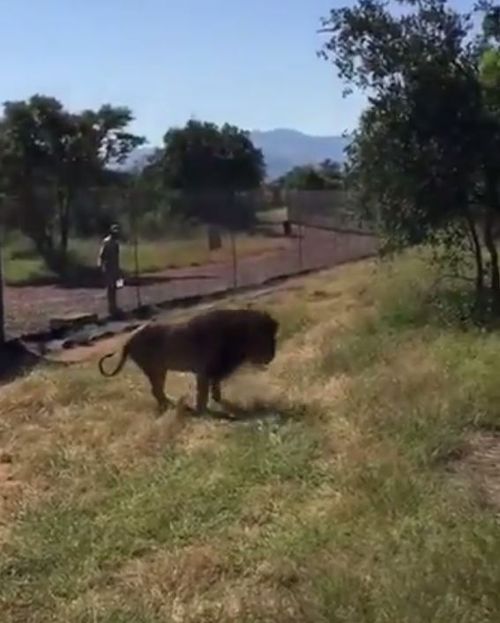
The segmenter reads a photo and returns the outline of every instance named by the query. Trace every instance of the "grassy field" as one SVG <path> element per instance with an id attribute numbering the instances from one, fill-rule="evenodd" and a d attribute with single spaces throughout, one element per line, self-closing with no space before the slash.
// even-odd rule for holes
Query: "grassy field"
<path id="1" fill-rule="evenodd" d="M 195 232 L 188 238 L 175 240 L 155 241 L 140 240 L 138 254 L 140 271 L 151 273 L 173 268 L 204 265 L 209 263 L 229 260 L 232 252 L 231 242 L 228 235 L 224 235 L 222 248 L 209 252 L 206 232 L 200 230 Z M 54 277 L 29 240 L 16 234 L 8 239 L 4 249 L 4 268 L 6 282 L 11 285 L 25 285 L 43 282 Z M 283 247 L 285 243 L 281 240 L 260 234 L 238 233 L 236 237 L 237 252 L 239 257 L 253 255 Z M 92 267 L 96 265 L 100 242 L 99 240 L 70 240 L 70 252 L 75 264 L 85 267 Z M 126 272 L 133 273 L 135 269 L 134 248 L 132 244 L 123 243 L 121 247 L 121 265 Z"/>
<path id="2" fill-rule="evenodd" d="M 497 471 L 494 464 L 500 418 L 500 335 L 458 324 L 460 296 L 437 299 L 428 296 L 433 274 L 416 257 L 407 257 L 391 267 L 362 263 L 331 271 L 259 300 L 260 305 L 275 312 L 282 324 L 278 357 L 266 372 L 242 372 L 227 385 L 228 397 L 238 403 L 239 421 L 189 417 L 173 410 L 157 420 L 146 384 L 131 365 L 114 380 L 99 378 L 94 365 L 84 364 L 69 370 L 39 370 L 1 390 L 0 446 L 3 454 L 0 517 L 0 620 L 4 623 L 35 622 L 122 623 L 199 622 L 396 623 L 490 623 L 500 621 L 500 536 Z M 179 397 L 193 392 L 190 377 L 172 374 L 167 381 L 167 391 Z"/>
<path id="3" fill-rule="evenodd" d="M 259 213 L 259 221 L 262 223 L 268 223 L 279 224 L 286 220 L 288 216 L 288 211 L 286 207 L 280 208 L 273 208 Z"/>

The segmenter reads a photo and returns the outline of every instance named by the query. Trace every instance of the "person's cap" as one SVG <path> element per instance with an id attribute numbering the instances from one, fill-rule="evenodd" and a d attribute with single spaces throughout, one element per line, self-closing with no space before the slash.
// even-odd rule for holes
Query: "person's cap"
<path id="1" fill-rule="evenodd" d="M 118 233 L 119 231 L 119 225 L 117 224 L 112 224 L 110 228 L 110 232 L 113 233 Z"/>

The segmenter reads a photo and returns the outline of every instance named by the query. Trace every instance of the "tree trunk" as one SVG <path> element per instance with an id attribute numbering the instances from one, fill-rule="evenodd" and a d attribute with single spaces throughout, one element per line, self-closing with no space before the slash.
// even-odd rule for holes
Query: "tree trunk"
<path id="1" fill-rule="evenodd" d="M 47 224 L 43 209 L 38 203 L 33 191 L 31 183 L 26 183 L 25 187 L 20 194 L 21 219 L 20 224 L 22 230 L 33 242 L 37 250 L 44 259 L 49 262 L 53 251 L 53 241 L 49 231 L 47 231 Z"/>
<path id="2" fill-rule="evenodd" d="M 69 229 L 68 216 L 66 212 L 61 225 L 61 229 L 60 234 L 61 238 L 60 243 L 60 247 L 61 255 L 65 262 L 67 257 L 69 234 Z"/>
<path id="3" fill-rule="evenodd" d="M 69 195 L 63 190 L 58 190 L 58 201 L 59 221 L 60 245 L 59 250 L 62 271 L 66 268 L 69 237 Z"/>
<path id="4" fill-rule="evenodd" d="M 498 261 L 498 254 L 493 234 L 493 216 L 489 208 L 485 218 L 484 231 L 484 241 L 487 249 L 490 255 L 490 284 L 491 292 L 495 301 L 500 304 L 500 273 Z"/>
<path id="5" fill-rule="evenodd" d="M 484 233 L 483 231 L 485 245 L 490 255 L 490 287 L 493 300 L 496 307 L 500 310 L 500 272 L 498 260 L 498 252 L 496 247 L 493 229 L 495 220 L 495 216 L 500 215 L 500 201 L 495 176 L 487 171 L 485 180 L 487 204 L 484 222 Z"/>
<path id="6" fill-rule="evenodd" d="M 476 275 L 475 288 L 476 286 L 476 297 L 478 302 L 481 302 L 484 291 L 484 264 L 482 254 L 481 245 L 475 223 L 471 215 L 466 213 L 466 219 L 472 243 L 475 261 Z"/>

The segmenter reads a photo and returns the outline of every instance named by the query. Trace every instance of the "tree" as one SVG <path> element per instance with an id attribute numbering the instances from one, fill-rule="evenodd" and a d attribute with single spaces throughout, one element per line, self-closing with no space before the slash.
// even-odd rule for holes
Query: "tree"
<path id="1" fill-rule="evenodd" d="M 226 124 L 219 128 L 215 124 L 191 120 L 182 128 L 172 128 L 165 134 L 164 141 L 163 170 L 168 187 L 185 190 L 209 190 L 213 189 L 246 190 L 258 187 L 265 175 L 262 152 L 253 146 L 248 134 L 234 126 Z"/>
<path id="2" fill-rule="evenodd" d="M 265 170 L 262 152 L 254 146 L 248 134 L 237 127 L 226 124 L 220 127 L 210 123 L 191 120 L 182 128 L 172 128 L 165 134 L 163 152 L 160 163 L 164 187 L 182 191 L 186 201 L 180 201 L 181 208 L 186 215 L 205 221 L 217 221 L 228 224 L 237 222 L 247 212 L 248 203 L 234 199 L 240 191 L 246 191 L 258 188 L 264 179 Z M 210 196 L 215 197 L 227 197 L 226 206 L 223 200 L 218 198 L 210 202 Z M 195 198 L 192 202 L 188 197 Z"/>
<path id="3" fill-rule="evenodd" d="M 104 106 L 96 111 L 86 110 L 79 114 L 69 113 L 56 98 L 35 95 L 26 101 L 6 102 L 4 106 L 4 115 L 0 123 L 0 164 L 2 172 L 2 184 L 10 196 L 16 197 L 20 210 L 20 226 L 34 241 L 38 249 L 49 262 L 65 264 L 67 253 L 72 211 L 78 192 L 92 185 L 102 184 L 112 173 L 106 168 L 110 165 L 123 162 L 130 152 L 144 141 L 126 130 L 133 116 L 127 108 Z M 59 232 L 59 241 L 56 247 L 55 230 Z"/>
<path id="4" fill-rule="evenodd" d="M 332 190 L 340 188 L 342 184 L 342 175 L 340 165 L 328 159 L 317 166 L 308 165 L 296 166 L 276 181 L 279 186 L 287 189 L 300 190 Z"/>
<path id="5" fill-rule="evenodd" d="M 342 181 L 343 175 L 342 167 L 340 163 L 327 158 L 321 162 L 319 166 L 320 170 L 325 177 L 333 184 L 338 183 Z"/>
<path id="6" fill-rule="evenodd" d="M 66 125 L 66 134 L 62 135 L 53 159 L 53 168 L 57 182 L 60 232 L 60 251 L 65 259 L 68 246 L 68 236 L 71 219 L 71 212 L 77 193 L 93 185 L 101 186 L 118 181 L 120 174 L 110 170 L 110 165 L 122 164 L 133 150 L 144 143 L 145 139 L 128 132 L 127 128 L 134 118 L 131 112 L 127 107 L 114 107 L 110 105 L 105 105 L 96 111 L 87 110 L 77 115 L 69 115 L 70 123 Z"/>
<path id="7" fill-rule="evenodd" d="M 48 185 L 48 158 L 39 138 L 39 129 L 38 114 L 34 114 L 29 105 L 23 102 L 9 102 L 5 104 L 4 116 L 0 125 L 0 149 L 2 185 L 6 195 L 16 199 L 21 213 L 19 218 L 21 227 L 34 241 L 39 251 L 45 255 L 53 250 L 52 223 L 48 216 L 47 205 L 40 195 L 40 187 Z M 59 103 L 46 97 L 44 104 L 56 110 Z"/>
<path id="8" fill-rule="evenodd" d="M 351 181 L 358 189 L 367 214 L 376 219 L 390 246 L 394 248 L 426 242 L 445 246 L 452 253 L 460 252 L 469 241 L 476 264 L 476 288 L 479 296 L 483 290 L 485 265 L 479 231 L 490 259 L 490 288 L 497 305 L 500 305 L 500 277 L 496 247 L 493 237 L 494 220 L 500 213 L 499 193 L 500 165 L 500 120 L 489 102 L 479 68 L 485 42 L 471 39 L 472 15 L 453 10 L 445 0 L 402 0 L 397 15 L 390 12 L 387 3 L 379 0 L 359 0 L 354 6 L 334 9 L 323 22 L 323 32 L 329 36 L 321 54 L 333 63 L 349 87 L 357 87 L 369 92 L 369 103 L 349 151 Z"/>

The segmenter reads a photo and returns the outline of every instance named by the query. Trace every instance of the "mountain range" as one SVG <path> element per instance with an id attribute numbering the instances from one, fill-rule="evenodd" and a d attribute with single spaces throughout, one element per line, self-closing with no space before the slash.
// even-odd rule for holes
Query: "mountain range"
<path id="1" fill-rule="evenodd" d="M 349 138 L 342 136 L 313 136 L 291 129 L 276 129 L 268 131 L 254 131 L 250 133 L 253 144 L 262 150 L 266 163 L 268 179 L 274 179 L 282 175 L 294 167 L 309 164 L 314 165 L 326 159 L 330 159 L 342 163 L 345 159 L 344 149 L 349 144 Z M 154 148 L 144 147 L 133 152 L 126 163 L 121 167 L 128 170 L 141 168 L 154 151 Z"/>
<path id="2" fill-rule="evenodd" d="M 266 163 L 268 178 L 273 179 L 282 175 L 296 166 L 317 164 L 325 159 L 329 159 L 342 163 L 345 159 L 344 149 L 349 144 L 349 138 L 341 136 L 314 136 L 290 129 L 277 129 L 268 131 L 255 131 L 251 133 L 251 138 L 254 145 L 262 150 Z"/>

